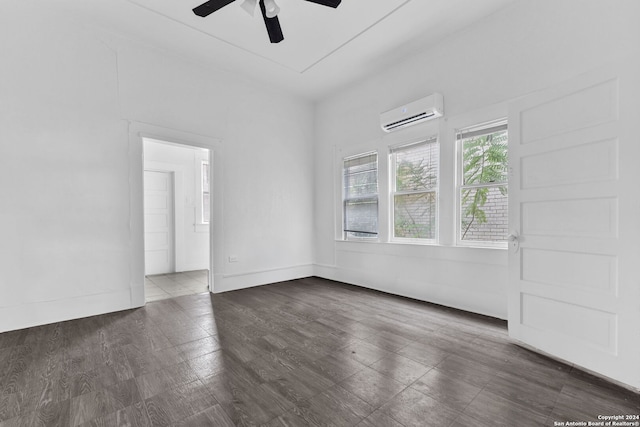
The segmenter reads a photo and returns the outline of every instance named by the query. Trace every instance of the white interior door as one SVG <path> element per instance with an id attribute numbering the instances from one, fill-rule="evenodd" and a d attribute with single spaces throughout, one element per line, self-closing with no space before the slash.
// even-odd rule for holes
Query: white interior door
<path id="1" fill-rule="evenodd" d="M 173 174 L 168 172 L 144 171 L 144 215 L 145 237 L 145 275 L 169 273 L 174 271 L 174 209 Z"/>
<path id="2" fill-rule="evenodd" d="M 513 338 L 555 356 L 636 387 L 640 387 L 640 187 L 640 142 L 638 136 L 638 122 L 640 118 L 640 95 L 637 64 L 614 65 L 577 78 L 566 84 L 527 97 L 510 106 L 509 119 L 510 158 L 509 219 L 514 234 L 519 234 L 519 243 L 509 244 L 509 333 Z"/>

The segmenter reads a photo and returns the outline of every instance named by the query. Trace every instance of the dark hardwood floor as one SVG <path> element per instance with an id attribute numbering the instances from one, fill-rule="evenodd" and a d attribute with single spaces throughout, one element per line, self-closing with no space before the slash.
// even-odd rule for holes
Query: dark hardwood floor
<path id="1" fill-rule="evenodd" d="M 321 279 L 311 278 L 216 295 L 198 294 L 149 303 L 143 308 L 0 334 L 0 426 L 62 425 L 111 426 L 167 426 L 171 425 L 214 426 L 361 426 L 365 427 L 424 426 L 553 426 L 555 421 L 597 421 L 597 415 L 640 414 L 640 396 L 572 368 L 516 346 L 509 341 L 504 322 Z"/>

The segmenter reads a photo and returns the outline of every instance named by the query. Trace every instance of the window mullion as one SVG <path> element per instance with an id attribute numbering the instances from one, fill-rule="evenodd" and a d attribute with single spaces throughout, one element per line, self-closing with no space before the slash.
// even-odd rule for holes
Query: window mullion
<path id="1" fill-rule="evenodd" d="M 467 185 L 461 185 L 460 188 L 464 190 L 465 189 L 487 188 L 490 187 L 503 187 L 508 186 L 508 183 L 504 181 L 501 182 L 493 183 L 473 184 Z"/>
<path id="2" fill-rule="evenodd" d="M 421 190 L 416 190 L 396 191 L 392 192 L 393 195 L 410 195 L 428 193 L 435 193 L 437 192 L 436 188 L 432 187 L 432 188 Z"/>

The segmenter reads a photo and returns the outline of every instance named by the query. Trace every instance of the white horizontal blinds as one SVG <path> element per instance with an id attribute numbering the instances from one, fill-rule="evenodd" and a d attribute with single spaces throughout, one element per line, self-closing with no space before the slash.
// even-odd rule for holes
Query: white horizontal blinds
<path id="1" fill-rule="evenodd" d="M 508 175 L 508 136 L 507 123 L 505 119 L 463 129 L 458 132 L 457 138 L 461 152 L 460 159 L 461 163 L 460 192 L 460 240 L 474 242 L 505 242 L 508 234 L 508 189 L 507 185 Z"/>
<path id="2" fill-rule="evenodd" d="M 508 128 L 507 124 L 506 119 L 500 119 L 502 120 L 491 122 L 485 123 L 481 125 L 474 126 L 458 130 L 457 139 L 466 139 L 489 134 L 503 131 L 506 132 Z"/>
<path id="3" fill-rule="evenodd" d="M 394 172 L 393 193 L 393 237 L 401 239 L 420 239 L 435 240 L 437 228 L 437 193 L 439 169 L 439 146 L 436 136 L 418 143 L 391 148 L 391 158 Z"/>
<path id="4" fill-rule="evenodd" d="M 508 139 L 506 119 L 499 121 L 463 129 L 458 132 L 457 139 L 462 142 L 463 168 L 463 185 L 471 185 L 492 182 L 507 182 L 507 147 Z"/>
<path id="5" fill-rule="evenodd" d="M 344 197 L 343 206 L 344 225 L 343 229 L 345 238 L 353 237 L 360 238 L 377 238 L 378 232 L 378 164 L 377 153 L 374 152 L 344 159 L 343 176 L 344 185 L 343 192 Z"/>

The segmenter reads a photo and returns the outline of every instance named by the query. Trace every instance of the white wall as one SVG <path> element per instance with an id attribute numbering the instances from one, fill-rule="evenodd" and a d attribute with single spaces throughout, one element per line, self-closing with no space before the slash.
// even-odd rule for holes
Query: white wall
<path id="1" fill-rule="evenodd" d="M 208 151 L 187 146 L 171 145 L 154 140 L 144 138 L 144 170 L 152 170 L 173 171 L 180 179 L 175 180 L 174 206 L 175 222 L 174 240 L 175 244 L 175 268 L 177 272 L 209 269 L 209 224 L 202 224 L 201 175 L 201 166 L 203 161 L 208 161 Z"/>
<path id="2" fill-rule="evenodd" d="M 640 1 L 619 0 L 608 2 L 575 0 L 519 2 L 461 33 L 454 35 L 433 48 L 416 55 L 357 84 L 325 98 L 317 107 L 315 156 L 316 162 L 316 275 L 507 319 L 507 253 L 499 249 L 473 249 L 454 246 L 455 218 L 453 176 L 453 127 L 483 115 L 506 116 L 506 102 L 537 90 L 544 89 L 619 57 L 630 54 L 637 55 L 637 45 L 640 35 L 636 20 L 640 13 Z M 389 145 L 405 138 L 409 141 L 419 135 L 426 136 L 435 132 L 440 132 L 441 143 L 440 246 L 399 245 L 385 242 L 388 234 L 383 228 L 380 244 L 339 241 L 340 214 L 339 199 L 340 156 L 376 149 L 383 158 Z M 378 120 L 379 113 L 433 92 L 444 93 L 446 120 L 399 132 L 390 137 L 383 137 Z M 388 200 L 381 196 L 381 225 L 387 224 Z M 381 161 L 380 177 L 386 176 L 386 165 Z M 387 182 L 381 178 L 381 194 L 385 194 Z"/>
<path id="3" fill-rule="evenodd" d="M 280 92 L 248 83 L 230 74 L 206 69 L 158 51 L 76 24 L 35 3 L 15 0 L 0 2 L 0 248 L 0 332 L 25 327 L 133 307 L 142 304 L 142 249 L 140 179 L 142 172 L 141 140 L 129 137 L 129 130 L 148 123 L 162 129 L 219 138 L 221 170 L 220 212 L 215 227 L 225 232 L 213 237 L 219 239 L 214 286 L 219 291 L 311 275 L 313 259 L 312 229 L 313 225 L 312 171 L 313 107 L 309 102 Z M 231 264 L 222 261 L 230 254 L 238 255 L 239 262 Z"/>

